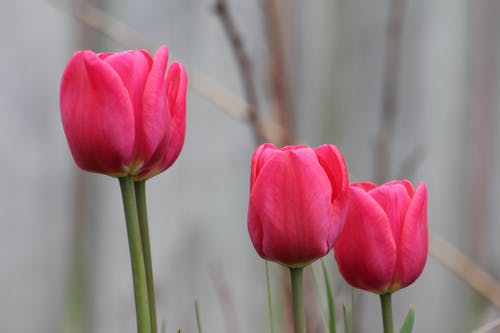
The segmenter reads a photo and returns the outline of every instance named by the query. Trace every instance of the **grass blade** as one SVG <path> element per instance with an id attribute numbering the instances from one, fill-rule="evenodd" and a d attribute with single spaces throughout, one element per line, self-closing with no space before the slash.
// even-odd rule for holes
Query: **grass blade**
<path id="1" fill-rule="evenodd" d="M 197 300 L 195 300 L 195 313 L 198 330 L 198 333 L 202 333 L 203 332 L 202 329 L 200 317 L 199 312 L 199 308 Z"/>
<path id="2" fill-rule="evenodd" d="M 349 324 L 347 312 L 345 305 L 343 303 L 342 308 L 343 322 L 344 332 L 345 333 L 349 333 L 349 329 L 348 324 Z"/>

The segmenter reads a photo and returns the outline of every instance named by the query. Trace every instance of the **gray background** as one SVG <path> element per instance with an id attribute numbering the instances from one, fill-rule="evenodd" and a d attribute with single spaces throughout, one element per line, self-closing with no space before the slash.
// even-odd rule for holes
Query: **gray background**
<path id="1" fill-rule="evenodd" d="M 0 332 L 97 332 L 135 332 L 135 324 L 128 252 L 118 182 L 110 177 L 85 173 L 76 168 L 69 153 L 60 121 L 58 102 L 59 80 L 67 60 L 75 50 L 117 51 L 138 45 L 125 45 L 87 27 L 71 14 L 69 2 L 32 0 L 2 1 L 0 5 L 0 152 L 2 159 L 0 205 Z M 494 276 L 500 277 L 499 244 L 499 153 L 498 144 L 500 1 L 431 0 L 407 1 L 404 15 L 402 53 L 395 132 L 390 144 L 389 176 L 427 182 L 429 189 L 429 229 L 468 255 Z M 188 113 L 186 142 L 181 156 L 171 169 L 148 182 L 151 237 L 156 282 L 159 319 L 165 319 L 169 333 L 180 327 L 185 332 L 195 332 L 194 301 L 199 301 L 204 332 L 263 332 L 267 330 L 264 265 L 253 249 L 246 231 L 249 167 L 254 144 L 248 124 L 229 115 L 207 97 L 191 89 L 188 94 Z M 353 0 L 283 1 L 286 57 L 296 142 L 314 146 L 330 142 L 342 148 L 352 179 L 373 179 L 374 142 L 380 123 L 388 1 Z M 202 73 L 243 101 L 240 77 L 231 48 L 210 0 L 162 1 L 109 0 L 94 4 L 142 35 L 155 48 L 163 43 L 193 71 Z M 436 259 L 430 256 L 425 270 L 418 282 L 394 295 L 395 323 L 399 325 L 410 303 L 417 308 L 415 332 L 466 332 L 500 315 L 498 310 L 484 301 Z M 269 59 L 260 1 L 233 0 L 229 2 L 251 58 L 262 112 L 269 108 Z M 377 296 L 355 292 L 359 301 L 359 332 L 381 332 Z M 280 282 L 286 280 L 286 271 L 271 263 L 275 309 L 283 303 Z M 341 302 L 349 300 L 340 280 L 335 283 L 339 311 Z M 335 276 L 336 268 L 330 254 L 326 262 Z M 318 308 L 310 282 L 311 309 Z M 413 158 L 412 170 L 401 169 L 405 162 Z M 318 312 L 309 321 L 316 323 L 320 319 Z"/>

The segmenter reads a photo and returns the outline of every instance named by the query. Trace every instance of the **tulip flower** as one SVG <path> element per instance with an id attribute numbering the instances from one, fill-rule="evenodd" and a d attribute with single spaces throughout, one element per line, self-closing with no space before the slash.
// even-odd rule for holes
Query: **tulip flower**
<path id="1" fill-rule="evenodd" d="M 306 329 L 303 296 L 303 267 L 328 253 L 332 248 L 344 223 L 347 199 L 348 175 L 343 157 L 339 149 L 332 145 L 323 145 L 315 149 L 304 146 L 290 146 L 279 149 L 271 144 L 263 144 L 257 148 L 253 155 L 251 164 L 250 193 L 248 213 L 248 230 L 255 249 L 262 258 L 277 262 L 288 267 L 290 272 L 295 333 L 305 333 Z"/>
<path id="2" fill-rule="evenodd" d="M 287 266 L 304 266 L 325 255 L 331 250 L 343 226 L 346 209 L 348 182 L 348 174 L 343 157 L 339 149 L 332 145 L 323 145 L 315 149 L 303 146 L 291 146 L 280 149 L 271 144 L 262 144 L 254 153 L 251 164 L 250 193 L 248 216 L 248 230 L 255 249 L 262 258 L 280 263 Z"/>
<path id="3" fill-rule="evenodd" d="M 389 182 L 380 186 L 368 182 L 351 184 L 349 191 L 349 206 L 345 226 L 334 247 L 335 257 L 341 274 L 348 283 L 355 287 L 379 294 L 391 293 L 414 282 L 422 272 L 427 259 L 428 247 L 427 203 L 427 189 L 425 183 L 420 183 L 415 190 L 411 183 L 406 180 Z"/>
<path id="4" fill-rule="evenodd" d="M 110 53 L 97 53 L 87 50 L 74 53 L 63 72 L 60 90 L 60 105 L 62 122 L 70 150 L 77 165 L 83 170 L 111 175 L 119 179 L 124 208 L 132 270 L 138 333 L 157 332 L 155 300 L 146 205 L 145 184 L 147 179 L 167 169 L 176 160 L 183 146 L 185 133 L 187 74 L 182 64 L 172 63 L 167 73 L 168 49 L 163 46 L 158 49 L 153 57 L 145 50 Z"/>
<path id="5" fill-rule="evenodd" d="M 60 92 L 60 107 L 63 126 L 72 155 L 77 165 L 83 170 L 111 175 L 117 177 L 136 175 L 142 180 L 168 168 L 178 155 L 183 144 L 185 129 L 186 74 L 182 65 L 177 63 L 171 64 L 166 79 L 165 74 L 167 67 L 168 49 L 162 45 L 153 57 L 145 50 L 110 53 L 97 53 L 87 50 L 75 52 L 67 65 L 62 77 Z"/>

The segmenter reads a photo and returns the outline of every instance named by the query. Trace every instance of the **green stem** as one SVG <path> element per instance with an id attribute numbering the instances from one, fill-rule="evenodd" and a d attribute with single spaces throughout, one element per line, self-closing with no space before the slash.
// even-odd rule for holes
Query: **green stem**
<path id="1" fill-rule="evenodd" d="M 271 290 L 270 283 L 269 264 L 267 260 L 265 262 L 266 286 L 267 294 L 267 298 L 269 317 L 270 333 L 274 333 L 274 325 L 273 316 L 272 305 Z"/>
<path id="2" fill-rule="evenodd" d="M 392 308 L 391 293 L 388 293 L 380 295 L 382 313 L 383 323 L 384 333 L 393 333 L 394 331 L 393 327 Z"/>
<path id="3" fill-rule="evenodd" d="M 146 193 L 146 180 L 142 180 L 134 183 L 138 214 L 143 254 L 147 283 L 150 317 L 151 329 L 151 333 L 157 333 L 157 324 L 156 311 L 155 298 L 154 283 L 151 254 L 148 221 Z"/>
<path id="4" fill-rule="evenodd" d="M 334 300 L 332 291 L 331 286 L 329 280 L 328 274 L 325 263 L 324 262 L 322 258 L 321 260 L 321 264 L 326 291 L 327 299 L 328 310 L 329 320 L 329 333 L 336 333 L 336 320 L 335 315 Z"/>
<path id="5" fill-rule="evenodd" d="M 291 284 L 292 288 L 293 309 L 294 323 L 295 329 L 295 333 L 306 333 L 306 327 L 304 306 L 303 297 L 303 267 L 295 268 L 290 267 Z"/>
<path id="6" fill-rule="evenodd" d="M 119 178 L 124 208 L 132 269 L 137 325 L 137 333 L 150 333 L 151 329 L 148 299 L 146 274 L 145 271 L 143 254 L 139 223 L 134 187 L 134 183 L 131 175 Z"/>

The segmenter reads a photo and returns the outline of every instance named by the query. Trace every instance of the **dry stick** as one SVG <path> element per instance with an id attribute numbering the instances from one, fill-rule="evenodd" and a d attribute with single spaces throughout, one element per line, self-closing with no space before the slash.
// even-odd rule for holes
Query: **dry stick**
<path id="1" fill-rule="evenodd" d="M 155 47 L 151 41 L 141 34 L 113 16 L 102 10 L 94 6 L 87 4 L 74 2 L 70 5 L 60 0 L 45 0 L 51 3 L 91 28 L 105 35 L 111 39 L 131 49 L 146 48 L 151 50 Z M 188 66 L 186 66 L 189 78 L 189 87 L 193 90 L 213 103 L 232 117 L 238 120 L 245 120 L 250 118 L 248 103 L 244 102 L 241 98 L 228 90 L 222 87 L 212 79 L 203 73 Z M 272 120 L 266 120 L 264 127 L 260 120 L 253 131 L 258 131 L 260 136 L 267 139 L 264 141 L 271 141 L 268 133 L 273 132 L 281 133 L 287 130 L 283 126 Z M 171 60 L 183 62 L 183 61 L 171 53 L 170 56 Z"/>
<path id="2" fill-rule="evenodd" d="M 463 255 L 459 250 L 455 249 L 431 232 L 430 235 L 430 254 L 459 276 L 475 290 L 480 293 L 483 297 L 500 308 L 500 283 L 493 278 L 479 266 Z M 84 10 L 80 12 L 79 7 L 73 6 L 69 8 L 67 6 L 63 9 L 84 24 L 106 35 L 115 41 L 129 47 L 133 47 L 139 44 L 145 47 L 152 44 L 147 42 L 145 37 L 136 33 L 128 26 L 103 11 L 91 6 L 86 5 Z M 202 76 L 198 77 L 204 84 L 193 88 L 193 77 L 190 76 L 191 89 L 192 88 L 221 107 L 222 111 L 226 112 L 236 119 L 241 120 L 246 113 L 245 103 L 237 97 L 221 88 L 211 84 Z M 60 5 L 62 3 L 56 0 L 46 0 Z M 211 90 L 205 90 L 204 87 L 211 87 Z M 211 94 L 219 95 L 217 97 L 211 96 Z M 483 281 L 488 281 L 485 285 Z"/>
<path id="3" fill-rule="evenodd" d="M 253 129 L 255 141 L 257 145 L 266 141 L 259 129 L 258 100 L 252 76 L 250 59 L 245 50 L 242 39 L 239 34 L 233 19 L 229 11 L 226 0 L 217 0 L 215 7 L 216 12 L 219 16 L 233 49 L 238 64 L 244 89 L 245 96 L 248 103 L 248 121 Z"/>
<path id="4" fill-rule="evenodd" d="M 258 101 L 251 71 L 251 66 L 249 58 L 244 48 L 242 40 L 236 28 L 236 26 L 227 6 L 227 1 L 223 0 L 217 0 L 215 7 L 216 12 L 220 18 L 227 36 L 233 49 L 234 55 L 237 61 L 244 89 L 245 96 L 248 103 L 248 115 L 247 119 L 253 131 L 255 143 L 257 145 L 269 140 L 269 134 L 273 133 L 272 128 L 261 127 L 259 123 Z M 267 285 L 268 298 L 270 317 L 271 333 L 273 329 L 272 311 L 270 301 L 270 294 L 269 285 Z M 266 281 L 268 284 L 268 264 L 266 261 Z M 265 133 L 268 133 L 267 137 Z"/>
<path id="5" fill-rule="evenodd" d="M 374 179 L 376 183 L 382 183 L 388 180 L 388 171 L 390 164 L 390 144 L 393 139 L 395 120 L 397 112 L 396 108 L 399 67 L 400 67 L 402 18 L 404 11 L 403 0 L 391 0 L 389 6 L 389 21 L 386 30 L 385 55 L 385 63 L 383 81 L 382 106 L 379 129 L 375 141 L 374 168 Z M 381 296 L 381 301 L 384 325 L 384 332 L 387 330 L 392 332 L 392 309 L 390 309 L 391 317 L 389 321 L 387 303 L 387 299 Z"/>
<path id="6" fill-rule="evenodd" d="M 150 40 L 123 22 L 104 11 L 94 6 L 84 3 L 74 3 L 70 4 L 66 3 L 61 0 L 45 0 L 56 6 L 89 27 L 105 35 L 111 39 L 129 48 L 133 49 L 146 48 L 151 50 L 156 46 Z M 223 88 L 216 82 L 204 74 L 187 66 L 190 88 L 209 100 L 231 116 L 239 120 L 247 118 L 247 110 L 249 106 L 233 93 Z M 182 61 L 171 53 L 170 58 L 176 61 Z"/>
<path id="7" fill-rule="evenodd" d="M 386 47 L 383 92 L 383 103 L 381 113 L 380 125 L 375 144 L 374 167 L 374 178 L 377 183 L 382 183 L 388 179 L 388 172 L 390 156 L 390 149 L 389 145 L 393 137 L 396 114 L 396 101 L 401 53 L 401 41 L 402 19 L 404 8 L 403 0 L 392 0 L 390 6 L 389 22 L 387 28 Z"/>
<path id="8" fill-rule="evenodd" d="M 493 329 L 500 327 L 500 318 L 498 318 L 493 321 L 488 323 L 483 326 L 472 332 L 470 333 L 484 333 L 493 332 Z"/>
<path id="9" fill-rule="evenodd" d="M 271 113 L 274 119 L 284 127 L 285 131 L 272 131 L 274 140 L 280 146 L 291 145 L 293 142 L 293 137 L 290 130 L 290 125 L 291 121 L 290 116 L 290 106 L 288 96 L 287 77 L 285 63 L 285 54 L 283 46 L 282 14 L 275 0 L 262 0 L 262 8 L 266 31 L 267 42 L 270 58 L 270 62 L 268 68 L 270 85 L 272 94 L 271 109 Z M 280 275 L 282 290 L 282 295 L 286 304 L 292 304 L 292 291 L 288 282 L 290 276 L 288 270 L 282 270 Z M 290 306 L 286 313 L 287 323 L 292 323 L 294 316 Z"/>
<path id="10" fill-rule="evenodd" d="M 436 235 L 431 233 L 429 239 L 429 248 L 432 255 L 447 266 L 453 272 L 467 283 L 473 289 L 480 294 L 487 300 L 500 309 L 500 283 L 473 261 L 464 255 L 458 250 Z"/>
<path id="11" fill-rule="evenodd" d="M 409 178 L 409 175 L 414 175 L 419 167 L 422 160 L 423 160 L 424 154 L 422 146 L 420 144 L 416 144 L 414 147 L 403 160 L 399 168 L 397 175 L 397 179 Z"/>
<path id="12" fill-rule="evenodd" d="M 487 242 L 479 241 L 488 237 L 494 218 L 491 213 L 494 202 L 491 198 L 494 184 L 490 180 L 496 176 L 495 160 L 496 146 L 495 140 L 496 134 L 497 101 L 499 81 L 496 75 L 492 75 L 493 70 L 497 65 L 497 51 L 499 44 L 496 37 L 496 30 L 498 26 L 497 14 L 500 9 L 500 2 L 496 1 L 485 2 L 481 1 L 473 1 L 469 6 L 471 13 L 469 40 L 470 46 L 467 52 L 469 59 L 469 70 L 468 85 L 469 97 L 466 133 L 467 142 L 463 156 L 467 156 L 465 163 L 468 167 L 466 175 L 468 179 L 464 185 L 469 189 L 464 192 L 463 199 L 467 202 L 466 217 L 467 221 L 466 232 L 467 247 L 472 258 L 485 265 L 492 259 L 491 255 L 493 249 Z"/>
<path id="13" fill-rule="evenodd" d="M 383 106 L 381 117 L 381 122 L 376 145 L 377 150 L 375 157 L 375 179 L 380 183 L 387 179 L 387 175 L 389 156 L 389 144 L 393 134 L 396 114 L 396 100 L 399 66 L 400 62 L 401 44 L 402 19 L 404 11 L 404 0 L 392 0 L 391 5 L 390 20 L 387 32 Z M 430 252 L 437 259 L 443 263 L 466 282 L 486 299 L 499 308 L 500 308 L 500 284 L 494 278 L 468 258 L 431 232 L 429 238 Z"/>
<path id="14" fill-rule="evenodd" d="M 276 0 L 262 0 L 262 5 L 265 21 L 267 39 L 270 58 L 269 70 L 271 86 L 271 90 L 273 94 L 273 100 L 271 106 L 275 119 L 287 130 L 278 134 L 277 143 L 281 146 L 292 144 L 294 140 L 291 128 L 291 113 L 289 95 L 287 75 L 285 57 L 283 34 L 283 16 L 281 8 Z"/>

